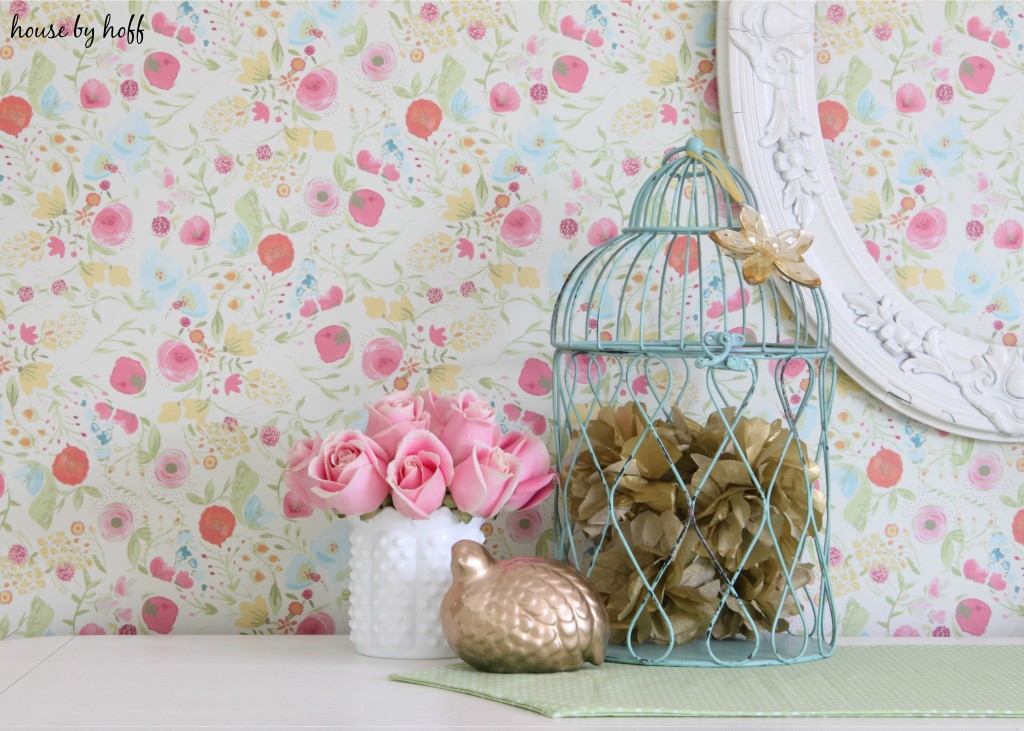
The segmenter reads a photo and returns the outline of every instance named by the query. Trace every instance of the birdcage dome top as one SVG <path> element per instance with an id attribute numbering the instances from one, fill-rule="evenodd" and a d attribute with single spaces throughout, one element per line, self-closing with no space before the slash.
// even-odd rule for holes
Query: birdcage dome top
<path id="1" fill-rule="evenodd" d="M 800 353 L 827 352 L 831 338 L 827 307 L 820 290 L 801 286 L 779 275 L 753 286 L 745 280 L 741 263 L 713 241 L 709 234 L 724 229 L 741 230 L 740 213 L 743 204 L 756 208 L 756 196 L 742 175 L 695 136 L 684 147 L 667 150 L 658 169 L 640 187 L 626 227 L 615 237 L 588 252 L 569 274 L 557 298 L 551 330 L 552 345 L 565 350 L 617 353 L 643 352 L 698 357 L 718 364 L 729 356 L 775 358 Z"/>

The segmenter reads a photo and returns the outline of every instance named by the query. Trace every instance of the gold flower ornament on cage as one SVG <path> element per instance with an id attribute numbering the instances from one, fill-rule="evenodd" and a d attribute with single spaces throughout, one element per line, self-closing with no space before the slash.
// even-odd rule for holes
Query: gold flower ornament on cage
<path id="1" fill-rule="evenodd" d="M 712 232 L 708 235 L 729 257 L 743 261 L 742 273 L 747 283 L 755 285 L 766 282 L 773 272 L 777 271 L 790 280 L 805 286 L 815 288 L 821 285 L 820 277 L 804 260 L 803 256 L 813 241 L 813 234 L 800 229 L 788 229 L 776 235 L 772 234 L 763 215 L 750 206 L 743 205 L 740 215 L 741 231 L 724 229 Z"/>

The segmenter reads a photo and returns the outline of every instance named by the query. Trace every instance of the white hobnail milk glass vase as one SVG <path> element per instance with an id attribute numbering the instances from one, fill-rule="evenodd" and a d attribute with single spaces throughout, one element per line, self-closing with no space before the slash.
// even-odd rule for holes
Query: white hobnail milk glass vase
<path id="1" fill-rule="evenodd" d="M 368 520 L 351 517 L 350 602 L 349 606 L 351 639 L 358 653 L 368 656 L 397 659 L 427 659 L 452 658 L 457 656 L 445 640 L 440 621 L 440 607 L 442 599 L 451 584 L 450 553 L 453 544 L 463 538 L 483 543 L 482 518 L 473 518 L 467 523 L 461 522 L 456 513 L 446 508 L 439 508 L 426 519 L 409 519 L 390 506 Z"/>

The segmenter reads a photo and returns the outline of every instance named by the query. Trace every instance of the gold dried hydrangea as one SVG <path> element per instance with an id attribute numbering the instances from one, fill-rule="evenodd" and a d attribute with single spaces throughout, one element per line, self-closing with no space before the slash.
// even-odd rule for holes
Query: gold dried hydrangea
<path id="1" fill-rule="evenodd" d="M 43 322 L 41 328 L 42 339 L 39 344 L 50 350 L 63 350 L 75 344 L 84 338 L 88 324 L 85 318 L 76 312 L 62 312 L 57 319 L 49 319 Z"/>
<path id="2" fill-rule="evenodd" d="M 422 273 L 428 272 L 438 267 L 450 263 L 454 257 L 453 238 L 445 233 L 437 233 L 429 235 L 413 244 L 409 253 L 409 261 L 413 269 Z"/>
<path id="3" fill-rule="evenodd" d="M 495 321 L 482 313 L 478 313 L 471 316 L 465 321 L 455 321 L 451 326 L 449 333 L 450 338 L 449 343 L 452 348 L 461 352 L 471 351 L 481 347 L 491 339 L 495 331 Z"/>
<path id="4" fill-rule="evenodd" d="M 64 531 L 58 531 L 42 536 L 38 540 L 40 558 L 51 567 L 56 567 L 68 563 L 78 569 L 84 569 L 92 566 L 91 545 L 88 540 L 78 536 L 70 536 Z"/>
<path id="5" fill-rule="evenodd" d="M 244 179 L 265 188 L 275 187 L 280 182 L 282 176 L 292 177 L 295 173 L 293 165 L 293 156 L 278 151 L 267 160 L 262 160 L 255 156 L 251 156 L 245 168 Z"/>
<path id="6" fill-rule="evenodd" d="M 29 231 L 17 234 L 0 245 L 0 270 L 13 270 L 20 269 L 42 260 L 45 254 L 42 235 L 35 231 Z"/>
<path id="7" fill-rule="evenodd" d="M 248 111 L 250 102 L 239 96 L 234 96 L 220 101 L 208 108 L 204 114 L 203 125 L 215 135 L 224 135 L 237 128 L 244 127 L 249 121 Z"/>
<path id="8" fill-rule="evenodd" d="M 654 128 L 657 123 L 657 104 L 650 99 L 644 98 L 633 101 L 618 109 L 614 114 L 611 126 L 613 131 L 619 136 L 631 137 Z"/>
<path id="9" fill-rule="evenodd" d="M 292 400 L 292 391 L 285 379 L 274 373 L 264 369 L 253 369 L 246 373 L 246 380 L 245 391 L 247 398 L 261 401 L 266 405 L 272 407 L 281 407 Z"/>
<path id="10" fill-rule="evenodd" d="M 230 460 L 249 453 L 249 439 L 244 429 L 236 424 L 226 424 L 222 422 L 202 422 L 196 425 L 196 430 L 199 438 L 198 451 L 219 455 L 220 459 Z"/>

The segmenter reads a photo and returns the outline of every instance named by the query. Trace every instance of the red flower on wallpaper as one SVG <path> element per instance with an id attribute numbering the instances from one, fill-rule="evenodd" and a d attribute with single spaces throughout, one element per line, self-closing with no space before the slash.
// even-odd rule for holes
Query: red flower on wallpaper
<path id="1" fill-rule="evenodd" d="M 85 479 L 88 473 L 89 467 L 88 455 L 80 448 L 68 445 L 55 457 L 52 466 L 52 471 L 55 478 L 63 484 L 73 486 L 81 484 Z"/>
<path id="2" fill-rule="evenodd" d="M 10 135 L 15 136 L 19 134 L 28 126 L 33 114 L 31 105 L 25 99 L 15 96 L 7 96 L 0 100 L 0 130 Z"/>
<path id="3" fill-rule="evenodd" d="M 891 488 L 899 482 L 902 476 L 903 470 L 902 458 L 898 453 L 886 448 L 882 448 L 869 461 L 866 472 L 870 481 L 878 487 Z"/>
<path id="4" fill-rule="evenodd" d="M 262 239 L 258 246 L 258 255 L 261 262 L 274 274 L 284 272 L 294 264 L 294 247 L 290 238 L 283 234 L 270 234 Z"/>
<path id="5" fill-rule="evenodd" d="M 818 113 L 822 138 L 829 140 L 833 140 L 844 131 L 849 121 L 849 114 L 847 110 L 841 103 L 830 100 L 819 102 Z"/>
<path id="6" fill-rule="evenodd" d="M 410 104 L 406 113 L 406 123 L 408 131 L 413 135 L 422 139 L 426 139 L 439 128 L 443 117 L 442 110 L 435 102 L 425 99 L 417 99 Z"/>
<path id="7" fill-rule="evenodd" d="M 1011 529 L 1012 535 L 1017 542 L 1024 545 L 1024 509 L 1018 510 L 1013 519 Z"/>
<path id="8" fill-rule="evenodd" d="M 236 525 L 236 519 L 234 515 L 229 509 L 222 506 L 214 505 L 206 508 L 200 516 L 199 525 L 200 534 L 205 541 L 218 546 L 222 545 L 234 532 Z"/>
<path id="9" fill-rule="evenodd" d="M 676 236 L 669 246 L 668 255 L 668 264 L 675 272 L 681 276 L 687 273 L 695 271 L 699 268 L 699 247 L 698 240 L 692 236 Z"/>

